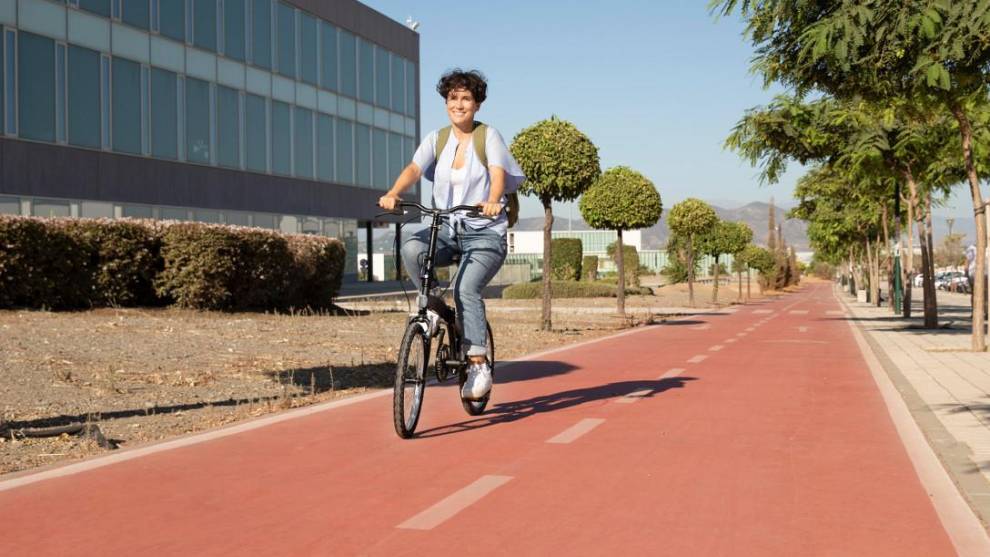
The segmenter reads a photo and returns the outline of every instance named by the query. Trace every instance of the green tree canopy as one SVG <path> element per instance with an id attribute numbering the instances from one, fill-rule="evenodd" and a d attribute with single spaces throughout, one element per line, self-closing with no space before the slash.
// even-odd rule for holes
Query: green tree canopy
<path id="1" fill-rule="evenodd" d="M 689 198 L 674 205 L 668 214 L 668 227 L 673 235 L 685 238 L 684 246 L 688 284 L 690 305 L 694 305 L 694 282 L 696 246 L 697 238 L 701 235 L 709 232 L 718 223 L 718 216 L 712 207 L 706 203 L 696 198 Z"/>

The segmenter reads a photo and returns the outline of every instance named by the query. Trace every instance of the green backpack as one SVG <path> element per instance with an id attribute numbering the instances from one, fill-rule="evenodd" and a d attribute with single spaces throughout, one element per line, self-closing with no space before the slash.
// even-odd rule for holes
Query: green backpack
<path id="1" fill-rule="evenodd" d="M 487 127 L 485 124 L 475 121 L 472 136 L 472 140 L 476 156 L 487 170 L 488 162 L 486 151 L 486 135 Z M 518 220 L 519 206 L 518 194 L 515 192 L 504 194 L 507 200 L 507 211 L 508 225 L 511 229 Z M 439 130 L 435 147 L 436 156 L 439 158 L 439 154 L 443 151 L 449 139 L 452 129 L 450 125 Z"/>

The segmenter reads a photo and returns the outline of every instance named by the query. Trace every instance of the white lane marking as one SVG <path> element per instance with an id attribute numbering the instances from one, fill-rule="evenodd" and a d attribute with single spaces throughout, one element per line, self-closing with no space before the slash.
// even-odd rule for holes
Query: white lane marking
<path id="1" fill-rule="evenodd" d="M 693 330 L 707 330 L 711 328 L 711 324 L 703 324 L 690 328 Z"/>
<path id="2" fill-rule="evenodd" d="M 626 394 L 620 398 L 615 400 L 615 402 L 628 404 L 633 403 L 647 396 L 654 391 L 651 389 L 645 389 Z"/>
<path id="3" fill-rule="evenodd" d="M 567 444 L 572 442 L 597 427 L 606 420 L 603 419 L 593 418 L 586 418 L 555 436 L 547 440 L 546 443 L 561 444 Z"/>
<path id="4" fill-rule="evenodd" d="M 697 355 L 687 360 L 688 363 L 699 363 L 703 361 L 709 357 L 706 355 Z"/>
<path id="5" fill-rule="evenodd" d="M 773 313 L 773 310 L 765 309 L 758 309 L 753 311 L 754 314 L 769 314 Z"/>
<path id="6" fill-rule="evenodd" d="M 807 332 L 809 328 L 806 326 L 800 326 L 799 325 L 798 330 L 801 333 L 805 333 Z"/>
<path id="7" fill-rule="evenodd" d="M 736 334 L 736 337 L 743 337 L 747 336 L 748 333 L 744 332 L 741 332 Z"/>
<path id="8" fill-rule="evenodd" d="M 785 343 L 808 344 L 828 344 L 828 341 L 814 340 L 785 339 L 781 340 L 765 340 L 760 342 L 769 343 Z"/>
<path id="9" fill-rule="evenodd" d="M 730 338 L 723 341 L 725 343 L 734 343 L 739 339 L 734 338 Z"/>
<path id="10" fill-rule="evenodd" d="M 803 315 L 808 314 L 808 310 L 791 310 L 789 313 L 793 315 Z"/>
<path id="11" fill-rule="evenodd" d="M 755 331 L 755 327 L 749 327 L 744 330 L 747 332 L 751 332 Z"/>
<path id="12" fill-rule="evenodd" d="M 721 350 L 725 347 L 722 345 L 714 345 L 708 349 L 709 351 L 716 352 Z"/>
<path id="13" fill-rule="evenodd" d="M 459 490 L 437 503 L 402 523 L 396 527 L 403 529 L 430 530 L 446 521 L 501 486 L 514 479 L 510 476 L 485 475 L 469 485 Z"/>
<path id="14" fill-rule="evenodd" d="M 658 379 L 659 380 L 667 379 L 675 377 L 679 375 L 686 370 L 683 368 L 672 368 L 661 375 Z"/>

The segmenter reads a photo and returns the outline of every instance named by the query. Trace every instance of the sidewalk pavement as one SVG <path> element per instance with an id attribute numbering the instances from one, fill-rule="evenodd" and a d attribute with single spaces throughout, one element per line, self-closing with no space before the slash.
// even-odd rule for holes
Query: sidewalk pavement
<path id="1" fill-rule="evenodd" d="M 920 300 L 915 301 L 911 320 L 895 316 L 887 306 L 879 308 L 858 302 L 847 294 L 837 290 L 852 319 L 866 335 L 867 341 L 909 407 L 914 418 L 962 493 L 986 527 L 990 523 L 990 353 L 970 352 L 969 296 L 942 292 L 938 293 L 940 329 L 934 331 L 922 329 L 922 311 Z"/>

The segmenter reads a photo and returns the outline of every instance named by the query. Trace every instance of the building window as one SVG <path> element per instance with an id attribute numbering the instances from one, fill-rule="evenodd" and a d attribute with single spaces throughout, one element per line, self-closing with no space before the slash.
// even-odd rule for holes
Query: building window
<path id="1" fill-rule="evenodd" d="M 253 226 L 256 227 L 270 229 L 275 229 L 277 226 L 277 216 L 270 214 L 255 213 L 252 215 L 253 221 Z"/>
<path id="2" fill-rule="evenodd" d="M 296 75 L 296 45 L 295 22 L 295 9 L 280 2 L 276 4 L 277 22 L 277 73 L 294 79 Z"/>
<path id="3" fill-rule="evenodd" d="M 123 12 L 121 18 L 123 22 L 128 24 L 145 30 L 149 30 L 150 11 L 149 0 L 122 0 L 122 4 Z"/>
<path id="4" fill-rule="evenodd" d="M 245 0 L 225 0 L 223 4 L 224 17 L 223 18 L 224 40 L 223 46 L 224 54 L 230 58 L 242 61 L 245 59 Z"/>
<path id="5" fill-rule="evenodd" d="M 111 91 L 112 107 L 112 141 L 113 151 L 136 154 L 142 154 L 141 129 L 141 112 L 140 81 L 141 69 L 140 64 L 125 59 L 114 57 L 112 65 L 112 87 Z"/>
<path id="6" fill-rule="evenodd" d="M 405 78 L 406 88 L 406 109 L 405 113 L 410 116 L 415 117 L 417 104 L 416 93 L 416 65 L 407 61 L 406 64 L 406 74 Z"/>
<path id="7" fill-rule="evenodd" d="M 53 142 L 55 137 L 55 83 L 54 60 L 54 40 L 25 32 L 20 32 L 17 62 L 18 72 L 18 85 L 20 136 L 25 138 Z"/>
<path id="8" fill-rule="evenodd" d="M 338 34 L 339 58 L 338 56 L 339 68 L 339 77 L 340 91 L 346 95 L 353 97 L 357 96 L 356 40 L 353 34 L 339 29 Z"/>
<path id="9" fill-rule="evenodd" d="M 4 127 L 6 134 L 16 134 L 17 130 L 16 110 L 16 100 L 17 80 L 16 63 L 17 59 L 16 52 L 16 32 L 8 29 L 5 33 L 4 54 L 4 62 L 5 66 L 4 75 Z"/>
<path id="10" fill-rule="evenodd" d="M 375 100 L 377 105 L 386 108 L 390 106 L 390 89 L 389 85 L 390 73 L 390 56 L 387 50 L 380 47 L 376 47 L 376 96 Z"/>
<path id="11" fill-rule="evenodd" d="M 0 214 L 13 215 L 20 215 L 20 200 L 15 197 L 0 196 Z"/>
<path id="12" fill-rule="evenodd" d="M 80 9 L 84 10 L 109 18 L 111 14 L 110 0 L 78 0 L 78 5 Z"/>
<path id="13" fill-rule="evenodd" d="M 182 208 L 162 207 L 160 210 L 160 218 L 163 220 L 170 220 L 183 221 L 188 220 L 188 210 Z"/>
<path id="14" fill-rule="evenodd" d="M 217 95 L 218 144 L 217 149 L 218 164 L 225 167 L 240 168 L 240 94 L 237 90 L 222 86 L 217 86 Z"/>
<path id="15" fill-rule="evenodd" d="M 100 96 L 100 56 L 98 52 L 71 44 L 68 49 L 68 142 L 73 145 L 97 149 L 101 147 Z"/>
<path id="16" fill-rule="evenodd" d="M 165 0 L 159 3 L 158 18 L 160 34 L 181 42 L 185 42 L 185 0 Z"/>
<path id="17" fill-rule="evenodd" d="M 194 46 L 211 51 L 216 51 L 217 39 L 217 4 L 216 0 L 193 0 L 193 42 Z"/>
<path id="18" fill-rule="evenodd" d="M 247 169 L 256 172 L 267 172 L 268 168 L 267 159 L 268 154 L 267 141 L 267 119 L 266 101 L 263 97 L 247 94 L 245 98 L 246 155 L 247 156 L 246 165 Z"/>
<path id="19" fill-rule="evenodd" d="M 391 110 L 395 112 L 404 113 L 406 108 L 405 103 L 405 72 L 406 64 L 404 60 L 398 56 L 393 54 L 391 58 L 391 101 L 390 106 Z"/>
<path id="20" fill-rule="evenodd" d="M 178 157 L 178 124 L 179 118 L 178 107 L 177 78 L 175 73 L 157 68 L 152 68 L 151 75 L 151 87 L 152 103 L 151 118 L 152 140 L 152 154 L 156 157 L 175 161 Z"/>
<path id="21" fill-rule="evenodd" d="M 386 181 L 383 188 L 387 190 L 391 184 L 398 176 L 401 172 L 403 165 L 403 154 L 402 137 L 394 133 L 388 133 L 388 168 L 386 177 Z"/>
<path id="22" fill-rule="evenodd" d="M 111 136 L 110 121 L 110 102 L 111 98 L 110 75 L 110 71 L 111 65 L 109 56 L 101 55 L 100 64 L 101 104 L 101 145 L 103 149 L 109 149 Z"/>
<path id="23" fill-rule="evenodd" d="M 357 42 L 358 47 L 357 51 L 358 57 L 358 98 L 363 101 L 369 103 L 374 103 L 375 99 L 374 90 L 374 47 L 370 42 L 359 38 Z"/>
<path id="24" fill-rule="evenodd" d="M 290 175 L 292 166 L 291 151 L 291 133 L 290 106 L 284 102 L 272 101 L 271 134 L 272 172 L 285 175 Z"/>
<path id="25" fill-rule="evenodd" d="M 388 176 L 387 137 L 385 131 L 376 128 L 372 130 L 373 158 L 373 186 L 377 189 L 388 189 Z"/>
<path id="26" fill-rule="evenodd" d="M 337 181 L 341 183 L 350 184 L 354 183 L 353 146 L 353 124 L 349 121 L 341 119 L 337 119 L 336 124 L 336 148 L 337 152 L 336 161 L 336 171 Z"/>
<path id="27" fill-rule="evenodd" d="M 141 136 L 142 148 L 142 152 L 145 156 L 150 154 L 151 135 L 150 122 L 150 70 L 148 66 L 141 66 L 141 127 L 142 131 Z"/>
<path id="28" fill-rule="evenodd" d="M 313 168 L 313 114 L 311 110 L 295 107 L 294 112 L 294 168 L 296 177 L 312 179 L 314 175 Z"/>
<path id="29" fill-rule="evenodd" d="M 338 86 L 337 75 L 337 58 L 338 54 L 337 43 L 337 32 L 335 27 L 325 22 L 321 21 L 320 26 L 320 36 L 321 62 L 320 83 L 323 88 L 330 90 L 336 90 Z"/>
<path id="30" fill-rule="evenodd" d="M 271 68 L 271 10 L 271 0 L 250 0 L 252 8 L 251 17 L 251 62 L 257 66 L 267 69 Z"/>
<path id="31" fill-rule="evenodd" d="M 56 56 L 55 73 L 55 85 L 56 97 L 55 108 L 56 130 L 56 140 L 62 144 L 66 141 L 66 44 L 57 43 L 55 52 Z"/>
<path id="32" fill-rule="evenodd" d="M 242 226 L 246 227 L 250 225 L 249 218 L 249 214 L 245 213 L 228 211 L 224 213 L 225 220 L 227 225 Z"/>
<path id="33" fill-rule="evenodd" d="M 330 116 L 323 114 L 318 114 L 317 123 L 317 179 L 328 182 L 333 181 L 334 177 L 334 149 L 333 120 Z"/>
<path id="34" fill-rule="evenodd" d="M 193 213 L 193 220 L 200 222 L 211 223 L 221 223 L 221 215 L 219 211 L 201 210 L 195 210 Z"/>
<path id="35" fill-rule="evenodd" d="M 319 85 L 318 72 L 318 57 L 319 51 L 317 41 L 317 19 L 305 13 L 300 12 L 299 25 L 299 34 L 300 78 L 304 81 L 314 85 Z"/>
<path id="36" fill-rule="evenodd" d="M 68 202 L 58 200 L 40 199 L 36 199 L 32 204 L 32 216 L 45 217 L 67 217 L 71 216 L 71 208 Z"/>
<path id="37" fill-rule="evenodd" d="M 356 170 L 355 168 L 356 184 L 369 187 L 373 185 L 372 176 L 372 155 L 371 128 L 363 124 L 355 124 L 355 150 Z"/>
<path id="38" fill-rule="evenodd" d="M 210 83 L 187 77 L 185 81 L 185 114 L 186 150 L 186 160 L 190 162 L 209 164 L 211 160 L 210 140 L 211 136 L 210 89 Z"/>

